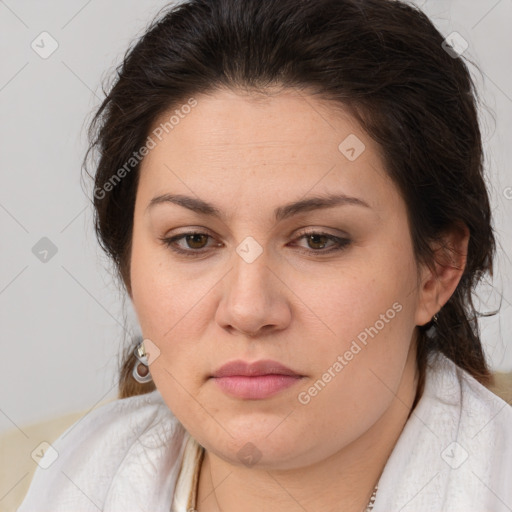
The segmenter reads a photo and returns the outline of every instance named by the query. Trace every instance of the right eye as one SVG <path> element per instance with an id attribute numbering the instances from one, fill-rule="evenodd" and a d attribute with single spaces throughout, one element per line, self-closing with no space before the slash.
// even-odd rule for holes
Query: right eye
<path id="1" fill-rule="evenodd" d="M 175 252 L 181 254 L 193 257 L 197 256 L 205 252 L 204 249 L 209 238 L 214 238 L 205 233 L 197 231 L 193 232 L 187 232 L 172 237 L 160 238 L 164 245 L 168 247 Z M 178 245 L 183 239 L 189 248 Z M 223 244 L 218 243 L 214 245 L 218 247 Z"/>

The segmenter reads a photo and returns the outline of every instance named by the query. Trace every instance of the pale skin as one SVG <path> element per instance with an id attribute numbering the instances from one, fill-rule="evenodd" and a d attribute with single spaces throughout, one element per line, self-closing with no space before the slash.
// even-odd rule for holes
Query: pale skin
<path id="1" fill-rule="evenodd" d="M 306 93 L 287 89 L 267 99 L 225 90 L 195 97 L 198 104 L 151 150 L 142 163 L 136 199 L 130 274 L 131 296 L 144 338 L 150 339 L 161 352 L 149 367 L 154 381 L 169 408 L 206 451 L 200 473 L 197 510 L 201 512 L 312 511 L 363 511 L 412 408 L 417 386 L 416 347 L 417 326 L 427 324 L 453 294 L 462 274 L 469 235 L 466 227 L 447 232 L 445 239 L 454 252 L 440 252 L 440 264 L 431 269 L 418 264 L 414 255 L 405 204 L 395 184 L 385 174 L 379 146 L 371 140 L 351 116 Z M 234 398 L 227 395 L 208 377 L 224 363 L 237 359 L 248 361 L 273 358 L 304 376 L 294 385 L 269 398 L 256 400 Z M 329 383 L 305 405 L 298 401 L 298 394 L 309 389 L 365 329 L 374 325 L 396 302 L 402 307 Z M 334 193 L 359 199 L 368 205 L 346 204 L 303 211 L 276 222 L 273 210 L 291 202 Z M 164 194 L 186 195 L 214 205 L 222 214 L 221 219 L 168 202 L 147 208 L 152 198 Z M 264 251 L 251 264 L 244 260 L 235 250 L 246 237 L 253 237 Z M 337 147 L 351 133 L 365 143 L 365 150 L 352 162 Z M 207 236 L 178 240 L 173 244 L 197 257 L 178 254 L 160 240 L 193 231 Z M 248 442 L 256 447 L 261 457 L 250 467 L 240 460 L 237 453 Z M 327 237 L 307 238 L 306 233 L 322 233 L 351 241 L 339 251 L 326 252 L 337 244 Z"/>

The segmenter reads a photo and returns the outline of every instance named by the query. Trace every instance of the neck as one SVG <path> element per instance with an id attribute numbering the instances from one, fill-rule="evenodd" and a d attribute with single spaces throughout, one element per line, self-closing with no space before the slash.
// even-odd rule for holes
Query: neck
<path id="1" fill-rule="evenodd" d="M 269 512 L 316 510 L 331 512 L 342 510 L 354 512 L 364 512 L 380 476 L 412 409 L 418 380 L 415 361 L 415 351 L 411 351 L 398 391 L 390 406 L 374 425 L 352 443 L 318 463 L 309 466 L 287 470 L 264 470 L 231 464 L 206 449 L 200 471 L 196 508 L 197 512 L 238 512 L 241 508 L 247 512 L 258 512 L 262 510 Z"/>

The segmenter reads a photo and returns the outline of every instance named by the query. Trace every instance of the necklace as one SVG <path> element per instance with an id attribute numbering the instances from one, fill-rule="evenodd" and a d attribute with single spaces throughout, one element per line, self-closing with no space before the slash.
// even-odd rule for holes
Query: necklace
<path id="1" fill-rule="evenodd" d="M 376 496 L 378 488 L 378 484 L 377 484 L 374 489 L 369 502 L 365 510 L 365 512 L 370 512 L 374 507 Z"/>
<path id="2" fill-rule="evenodd" d="M 378 483 L 374 489 L 367 505 L 364 512 L 371 512 L 374 507 L 376 496 L 378 488 Z M 218 510 L 222 512 L 216 496 L 215 487 L 213 484 L 213 481 L 211 473 L 211 467 L 209 466 L 210 481 L 213 491 L 214 496 L 217 506 Z M 197 509 L 196 508 L 197 500 L 197 484 L 196 486 L 193 501 L 193 510 Z M 202 465 L 204 453 L 204 449 L 203 448 L 202 455 L 200 458 L 200 465 Z"/>

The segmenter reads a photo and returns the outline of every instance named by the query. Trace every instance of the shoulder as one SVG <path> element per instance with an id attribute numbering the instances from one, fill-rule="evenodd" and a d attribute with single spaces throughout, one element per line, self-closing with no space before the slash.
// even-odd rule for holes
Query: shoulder
<path id="1" fill-rule="evenodd" d="M 175 465 L 181 450 L 185 433 L 184 429 L 165 403 L 159 390 L 150 393 L 112 401 L 88 412 L 70 427 L 53 443 L 48 447 L 39 463 L 27 494 L 18 512 L 45 510 L 66 510 L 70 507 L 76 510 L 102 510 L 115 488 L 114 481 L 126 480 L 122 475 L 127 472 L 135 477 L 145 478 L 140 472 L 149 466 L 160 471 L 169 470 Z"/>
<path id="2" fill-rule="evenodd" d="M 121 454 L 132 444 L 143 439 L 147 442 L 151 438 L 159 438 L 161 442 L 164 437 L 169 438 L 181 430 L 181 424 L 165 404 L 159 390 L 149 393 L 116 400 L 93 409 L 87 413 L 64 432 L 53 445 L 56 450 L 61 449 L 58 457 L 62 460 L 70 454 L 76 455 L 77 448 L 76 443 L 80 443 L 80 447 L 87 445 L 90 450 L 100 445 L 103 449 L 103 454 L 108 454 L 114 457 Z"/>
<path id="3" fill-rule="evenodd" d="M 439 416 L 439 420 L 432 422 L 438 427 L 436 431 L 443 440 L 444 449 L 439 452 L 444 464 L 444 470 L 439 474 L 448 479 L 448 489 L 444 499 L 449 509 L 456 509 L 456 503 L 460 503 L 460 494 L 464 492 L 469 506 L 474 506 L 473 510 L 512 510 L 512 489 L 508 484 L 512 476 L 512 406 L 483 385 L 467 372 L 439 353 L 435 359 L 431 377 L 431 392 L 437 403 L 435 410 Z"/>
<path id="4" fill-rule="evenodd" d="M 428 392 L 429 397 L 437 402 L 439 406 L 446 405 L 458 405 L 459 411 L 458 417 L 468 433 L 472 432 L 473 437 L 477 436 L 481 430 L 486 429 L 492 430 L 494 434 L 501 434 L 512 437 L 512 406 L 479 382 L 471 375 L 442 354 L 437 352 L 430 355 L 427 372 Z"/>
<path id="5" fill-rule="evenodd" d="M 374 512 L 386 512 L 390 510 L 421 512 L 436 510 L 479 511 L 488 510 L 499 511 L 512 510 L 512 487 L 508 485 L 512 474 L 512 407 L 441 353 L 430 353 L 426 370 L 424 391 L 421 398 L 406 423 L 382 473 Z"/>

